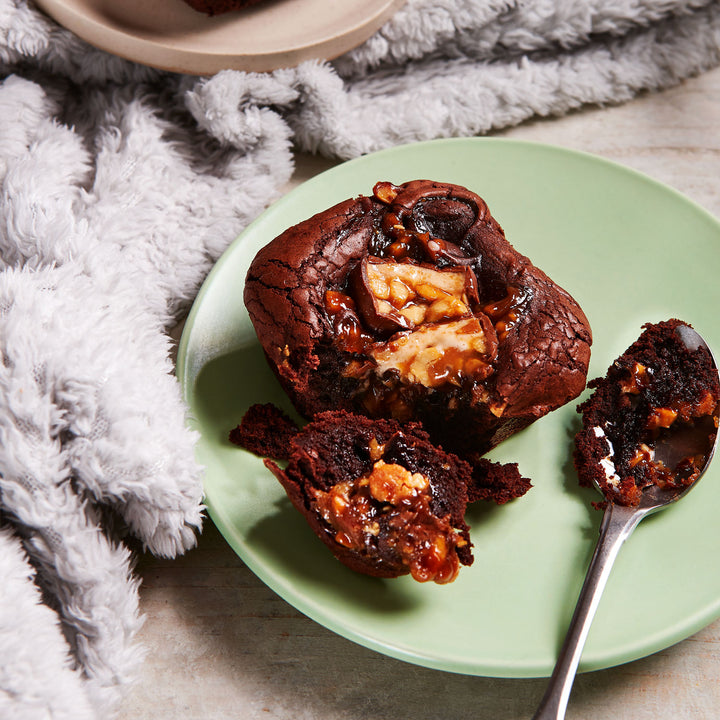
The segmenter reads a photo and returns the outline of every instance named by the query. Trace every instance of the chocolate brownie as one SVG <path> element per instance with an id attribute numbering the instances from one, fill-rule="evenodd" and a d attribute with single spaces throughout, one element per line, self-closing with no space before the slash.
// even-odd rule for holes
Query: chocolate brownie
<path id="1" fill-rule="evenodd" d="M 720 389 L 717 370 L 711 354 L 705 346 L 696 344 L 694 333 L 686 333 L 687 323 L 674 319 L 654 324 L 646 324 L 640 337 L 610 367 L 605 377 L 592 380 L 589 384 L 595 392 L 577 408 L 582 415 L 582 428 L 575 438 L 574 460 L 582 486 L 597 484 L 609 502 L 633 506 L 639 503 L 643 489 L 651 485 L 667 488 L 688 486 L 694 482 L 711 449 L 718 425 Z M 681 433 L 683 441 L 682 451 L 676 451 Z M 665 441 L 673 438 L 673 453 Z"/>
<path id="2" fill-rule="evenodd" d="M 436 444 L 473 461 L 510 435 L 572 399 L 584 389 L 592 339 L 588 320 L 575 300 L 511 246 L 483 200 L 470 190 L 451 184 L 420 180 L 396 186 L 388 182 L 378 182 L 370 195 L 346 200 L 285 231 L 258 252 L 247 273 L 244 298 L 253 325 L 269 362 L 297 410 L 308 419 L 325 410 L 341 409 L 374 417 L 421 422 Z"/>
<path id="3" fill-rule="evenodd" d="M 186 3 L 196 10 L 212 16 L 240 9 L 262 2 L 262 0 L 185 0 Z"/>
<path id="4" fill-rule="evenodd" d="M 229 432 L 229 441 L 261 457 L 269 457 L 278 460 L 287 460 L 290 453 L 290 443 L 292 439 L 298 432 L 298 427 L 288 415 L 271 403 L 252 405 L 245 413 L 240 424 Z"/>
<path id="5" fill-rule="evenodd" d="M 505 504 L 511 500 L 523 496 L 532 486 L 531 481 L 521 475 L 517 463 L 504 463 L 494 462 L 482 457 L 469 457 L 472 468 L 472 475 L 467 487 L 469 503 L 482 500 L 494 502 L 499 505 Z"/>
<path id="6" fill-rule="evenodd" d="M 294 506 L 303 514 L 312 529 L 342 563 L 356 571 L 378 577 L 396 577 L 410 573 L 415 580 L 444 584 L 454 580 L 461 564 L 470 565 L 473 559 L 468 527 L 463 518 L 468 500 L 466 485 L 471 475 L 471 467 L 460 459 L 433 446 L 425 432 L 415 422 L 402 426 L 393 420 L 375 420 L 341 411 L 329 411 L 320 414 L 289 440 L 288 464 L 284 470 L 269 458 L 264 462 L 281 483 Z M 261 413 L 254 418 L 261 422 L 268 417 Z M 243 435 L 235 435 L 234 441 L 242 440 Z M 260 454 L 267 454 L 256 444 Z"/>

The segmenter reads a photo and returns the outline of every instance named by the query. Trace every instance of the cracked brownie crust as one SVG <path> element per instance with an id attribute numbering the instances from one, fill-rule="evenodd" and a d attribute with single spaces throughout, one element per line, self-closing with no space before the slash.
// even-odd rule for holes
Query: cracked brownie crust
<path id="1" fill-rule="evenodd" d="M 575 300 L 508 243 L 501 228 L 479 196 L 457 185 L 421 180 L 398 185 L 378 182 L 371 195 L 349 199 L 287 230 L 258 252 L 247 274 L 244 299 L 251 319 L 270 364 L 298 411 L 308 419 L 325 410 L 338 409 L 379 417 L 421 421 L 435 442 L 468 458 L 480 456 L 508 436 L 577 396 L 584 389 L 592 337 L 587 319 Z"/>

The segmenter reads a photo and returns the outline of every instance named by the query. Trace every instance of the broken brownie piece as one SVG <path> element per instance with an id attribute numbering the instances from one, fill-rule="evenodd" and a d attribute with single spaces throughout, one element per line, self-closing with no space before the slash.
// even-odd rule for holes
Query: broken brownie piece
<path id="1" fill-rule="evenodd" d="M 312 529 L 340 561 L 353 570 L 376 577 L 393 577 L 409 574 L 416 580 L 445 584 L 455 579 L 460 566 L 473 563 L 469 530 L 463 518 L 468 499 L 466 485 L 471 475 L 471 467 L 460 459 L 433 446 L 425 432 L 414 422 L 401 427 L 395 420 L 377 420 L 337 411 L 321 413 L 289 439 L 288 465 L 284 470 L 271 460 L 264 461 L 283 486 L 292 503 L 304 516 Z M 262 454 L 277 448 L 269 433 L 252 433 L 254 447 Z M 265 411 L 254 411 L 247 423 L 255 422 L 260 429 L 270 417 Z M 230 436 L 236 443 L 248 437 L 248 432 Z M 267 447 L 256 441 L 264 434 L 269 443 Z"/>
<path id="2" fill-rule="evenodd" d="M 481 500 L 492 501 L 499 505 L 505 504 L 511 500 L 523 496 L 532 486 L 531 481 L 520 474 L 517 463 L 504 463 L 494 462 L 484 458 L 476 458 L 471 462 L 472 474 L 468 487 L 468 502 L 475 502 Z"/>
<path id="3" fill-rule="evenodd" d="M 287 460 L 290 453 L 290 443 L 292 439 L 298 432 L 298 427 L 288 415 L 271 403 L 253 404 L 245 413 L 240 424 L 229 432 L 229 441 L 261 457 L 268 457 L 278 460 Z"/>
<path id="4" fill-rule="evenodd" d="M 239 425 L 232 429 L 229 434 L 229 441 L 261 457 L 279 460 L 288 460 L 291 450 L 291 441 L 300 430 L 292 419 L 279 408 L 270 403 L 252 405 L 245 413 Z M 482 457 L 468 456 L 471 469 L 470 475 L 462 477 L 467 489 L 468 502 L 491 501 L 501 505 L 525 494 L 532 485 L 529 479 L 521 476 L 517 463 L 504 463 L 494 462 Z M 419 432 L 419 424 L 414 431 Z M 347 418 L 354 417 L 348 413 Z"/>

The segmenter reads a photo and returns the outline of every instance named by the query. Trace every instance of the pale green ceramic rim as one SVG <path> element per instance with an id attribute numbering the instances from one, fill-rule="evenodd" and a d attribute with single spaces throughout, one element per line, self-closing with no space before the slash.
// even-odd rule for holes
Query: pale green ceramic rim
<path id="1" fill-rule="evenodd" d="M 256 251 L 287 227 L 348 197 L 369 192 L 376 181 L 427 178 L 465 185 L 484 197 L 512 243 L 579 301 L 593 326 L 594 342 L 590 376 L 603 375 L 610 363 L 639 335 L 642 323 L 677 317 L 693 324 L 715 348 L 720 348 L 718 261 L 720 253 L 720 222 L 676 191 L 608 160 L 561 148 L 505 139 L 473 138 L 435 141 L 398 147 L 342 164 L 299 186 L 266 211 L 233 243 L 209 275 L 190 313 L 180 344 L 177 371 L 192 417 L 191 426 L 201 432 L 196 455 L 206 469 L 205 492 L 211 517 L 234 550 L 267 585 L 303 613 L 346 638 L 395 658 L 446 671 L 494 677 L 533 677 L 550 675 L 596 540 L 600 514 L 591 508 L 594 492 L 579 489 L 570 458 L 572 438 L 579 424 L 574 402 L 553 413 L 493 451 L 492 459 L 517 462 L 535 486 L 525 497 L 503 507 L 473 506 L 467 516 L 475 546 L 475 563 L 450 586 L 421 585 L 407 578 L 385 581 L 357 575 L 336 562 L 293 509 L 261 460 L 227 443 L 227 434 L 251 403 L 272 401 L 289 408 L 262 356 L 241 300 L 245 272 Z M 716 464 L 683 503 L 643 522 L 620 554 L 590 633 L 580 669 L 605 668 L 651 654 L 685 638 L 720 616 L 720 573 L 715 571 L 720 551 L 720 464 Z"/>

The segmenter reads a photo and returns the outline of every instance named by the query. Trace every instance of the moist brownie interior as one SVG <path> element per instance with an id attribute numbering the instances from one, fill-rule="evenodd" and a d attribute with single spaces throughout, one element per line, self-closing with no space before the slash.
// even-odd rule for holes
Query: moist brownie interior
<path id="1" fill-rule="evenodd" d="M 605 377 L 592 380 L 588 385 L 595 390 L 588 400 L 577 407 L 582 415 L 582 430 L 576 435 L 574 459 L 581 485 L 590 487 L 596 482 L 609 502 L 633 506 L 639 503 L 643 489 L 651 485 L 667 488 L 688 486 L 694 482 L 710 451 L 718 428 L 718 400 L 720 396 L 717 373 L 712 356 L 705 347 L 687 343 L 683 329 L 688 326 L 677 318 L 655 324 L 646 324 L 640 337 L 610 367 Z"/>
<path id="2" fill-rule="evenodd" d="M 277 443 L 272 428 L 284 422 L 280 412 L 270 406 L 258 406 L 250 411 L 239 428 L 231 433 L 231 441 L 239 443 L 249 440 L 258 454 L 266 455 L 275 450 L 288 461 L 285 469 L 269 459 L 264 462 L 281 483 L 292 503 L 306 519 L 312 529 L 340 561 L 354 570 L 377 577 L 393 577 L 409 574 L 416 580 L 445 584 L 454 580 L 461 565 L 472 564 L 469 529 L 463 518 L 468 500 L 467 485 L 471 480 L 472 469 L 466 462 L 432 445 L 426 433 L 414 422 L 401 427 L 395 420 L 375 420 L 341 411 L 321 413 L 301 430 L 285 435 L 288 444 Z M 258 429 L 266 427 L 266 446 Z M 253 427 L 250 434 L 243 426 Z"/>

